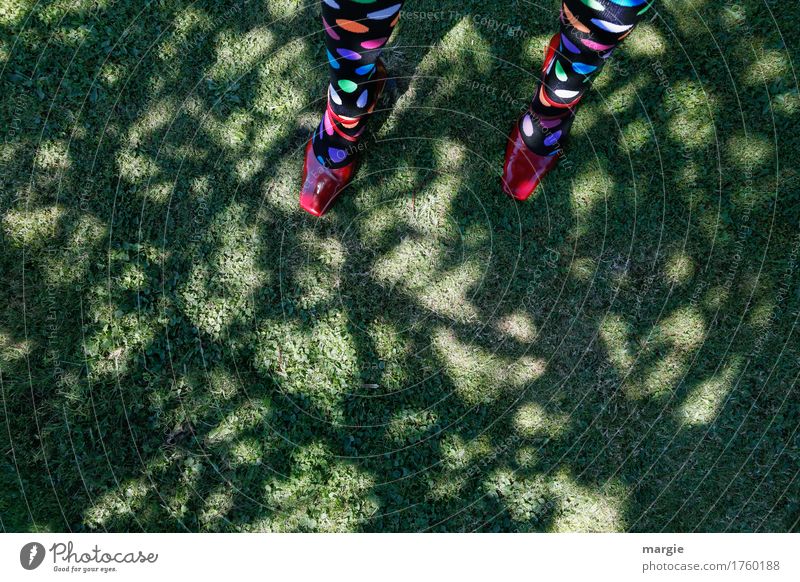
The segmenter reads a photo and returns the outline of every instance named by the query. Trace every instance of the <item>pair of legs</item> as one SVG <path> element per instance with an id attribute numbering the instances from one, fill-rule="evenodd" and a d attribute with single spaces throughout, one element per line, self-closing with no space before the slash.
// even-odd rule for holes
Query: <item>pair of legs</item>
<path id="1" fill-rule="evenodd" d="M 558 31 L 547 46 L 542 72 L 528 109 L 516 122 L 508 139 L 502 182 L 503 191 L 519 200 L 528 199 L 544 175 L 556 165 L 571 127 L 578 104 L 613 51 L 634 28 L 655 0 L 562 0 Z M 362 149 L 360 139 L 385 83 L 386 73 L 379 55 L 401 17 L 404 0 L 322 0 L 322 18 L 330 76 L 326 110 L 306 149 L 300 202 L 303 208 L 317 216 L 324 214 L 352 178 Z"/>

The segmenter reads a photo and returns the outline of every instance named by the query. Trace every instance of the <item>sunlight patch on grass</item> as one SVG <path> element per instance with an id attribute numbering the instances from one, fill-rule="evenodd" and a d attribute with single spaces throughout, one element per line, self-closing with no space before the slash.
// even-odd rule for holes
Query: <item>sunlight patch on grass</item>
<path id="1" fill-rule="evenodd" d="M 9 334 L 0 329 L 0 362 L 7 363 L 29 357 L 32 351 L 31 340 L 24 340 L 14 343 Z"/>
<path id="2" fill-rule="evenodd" d="M 677 285 L 685 285 L 690 282 L 694 275 L 695 271 L 695 265 L 693 259 L 688 254 L 683 251 L 678 251 L 671 254 L 667 261 L 664 269 L 667 280 Z"/>
<path id="3" fill-rule="evenodd" d="M 520 467 L 524 469 L 532 469 L 541 461 L 541 449 L 537 446 L 520 446 L 516 452 L 515 457 L 515 461 L 518 465 Z"/>
<path id="4" fill-rule="evenodd" d="M 232 444 L 235 439 L 239 438 L 242 433 L 254 430 L 264 422 L 264 418 L 269 412 L 269 407 L 264 403 L 251 398 L 247 403 L 230 412 L 221 419 L 217 423 L 205 436 L 205 442 L 209 447 L 225 443 Z M 215 403 L 219 405 L 219 401 L 215 399 Z"/>
<path id="5" fill-rule="evenodd" d="M 296 267 L 292 283 L 298 286 L 299 297 L 298 302 L 303 308 L 308 308 L 335 300 L 340 292 L 340 270 L 345 260 L 345 251 L 340 241 L 332 237 L 324 237 L 313 231 L 304 231 L 299 237 L 306 251 L 303 264 Z"/>
<path id="6" fill-rule="evenodd" d="M 136 291 L 140 289 L 147 279 L 145 271 L 141 264 L 131 263 L 123 267 L 123 271 L 119 279 L 119 287 L 131 291 Z"/>
<path id="7" fill-rule="evenodd" d="M 454 384 L 454 391 L 469 405 L 492 402 L 506 394 L 518 391 L 545 373 L 545 364 L 543 360 L 531 357 L 525 357 L 516 359 L 502 358 L 481 347 L 461 342 L 450 329 L 440 327 L 434 331 L 432 344 L 446 372 Z"/>
<path id="8" fill-rule="evenodd" d="M 675 179 L 676 191 L 675 193 L 688 201 L 690 197 L 694 192 L 694 188 L 697 184 L 702 182 L 703 178 L 707 175 L 707 168 L 690 159 L 684 159 Z"/>
<path id="9" fill-rule="evenodd" d="M 562 434 L 567 429 L 569 419 L 568 415 L 548 413 L 543 406 L 536 402 L 528 402 L 521 405 L 514 414 L 514 426 L 517 432 L 525 437 L 540 437 L 544 436 L 555 438 Z"/>
<path id="10" fill-rule="evenodd" d="M 444 469 L 427 477 L 428 481 L 428 491 L 427 495 L 431 500 L 440 501 L 450 501 L 459 499 L 462 494 L 465 487 L 469 484 L 469 480 L 464 478 L 461 472 Z"/>
<path id="11" fill-rule="evenodd" d="M 9 134 L 6 141 L 0 142 L 0 164 L 5 165 L 4 171 L 9 172 L 20 162 L 20 154 L 23 149 L 22 143 L 11 141 L 10 129 Z"/>
<path id="12" fill-rule="evenodd" d="M 741 357 L 736 359 L 711 378 L 703 381 L 691 389 L 675 415 L 678 420 L 691 426 L 705 425 L 711 423 L 717 416 L 725 399 L 732 388 L 736 377 L 742 366 Z"/>
<path id="13" fill-rule="evenodd" d="M 253 113 L 268 116 L 267 124 L 274 127 L 275 122 L 294 124 L 301 110 L 308 105 L 309 87 L 328 69 L 309 69 L 307 64 L 320 62 L 316 53 L 310 50 L 306 42 L 292 42 L 270 53 L 260 62 L 255 65 L 258 76 L 258 81 L 253 98 L 248 104 Z M 312 97 L 318 100 L 315 116 L 321 115 L 325 105 L 325 91 Z M 319 46 L 315 44 L 314 50 Z"/>
<path id="14" fill-rule="evenodd" d="M 262 447 L 262 442 L 254 437 L 240 438 L 232 444 L 228 458 L 232 467 L 260 465 L 262 461 L 263 452 Z"/>
<path id="15" fill-rule="evenodd" d="M 420 303 L 437 314 L 448 317 L 454 321 L 465 323 L 478 320 L 479 311 L 470 303 L 468 295 L 477 285 L 482 274 L 481 265 L 476 261 L 468 261 L 444 272 L 439 272 L 425 285 L 416 294 Z"/>
<path id="16" fill-rule="evenodd" d="M 70 162 L 68 150 L 68 146 L 66 140 L 48 140 L 40 142 L 34 161 L 37 169 L 43 170 L 49 174 L 57 174 L 65 171 L 70 168 Z"/>
<path id="17" fill-rule="evenodd" d="M 530 477 L 517 474 L 504 467 L 493 470 L 482 483 L 482 489 L 489 498 L 498 500 L 506 509 L 511 519 L 519 524 L 537 525 L 548 517 L 552 511 L 554 505 L 549 501 L 548 488 L 545 479 L 540 475 Z"/>
<path id="18" fill-rule="evenodd" d="M 402 192 L 405 196 L 399 197 L 396 204 L 398 215 L 411 227 L 419 233 L 449 244 L 453 241 L 459 240 L 460 234 L 450 215 L 452 208 L 453 201 L 458 194 L 463 181 L 463 176 L 457 173 L 435 172 L 428 180 L 421 184 L 416 194 L 414 203 L 408 203 L 411 192 Z"/>
<path id="19" fill-rule="evenodd" d="M 644 119 L 635 119 L 626 125 L 622 131 L 620 143 L 626 153 L 631 154 L 641 151 L 652 140 L 651 125 Z"/>
<path id="20" fill-rule="evenodd" d="M 541 35 L 535 35 L 531 36 L 525 36 L 524 45 L 520 51 L 526 62 L 531 64 L 535 67 L 541 67 L 541 63 L 543 58 L 543 54 L 551 39 L 551 36 Z M 538 77 L 538 71 L 533 71 L 530 75 L 531 86 L 534 86 L 535 82 Z M 526 99 L 530 98 L 529 94 Z"/>
<path id="21" fill-rule="evenodd" d="M 362 377 L 366 384 L 376 384 L 385 391 L 391 391 L 400 390 L 406 387 L 410 370 L 407 364 L 412 355 L 413 343 L 398 334 L 396 327 L 391 321 L 381 320 L 371 324 L 367 330 L 377 357 L 377 361 L 368 362 L 362 362 Z"/>
<path id="22" fill-rule="evenodd" d="M 622 46 L 626 52 L 636 57 L 641 57 L 654 58 L 666 53 L 667 44 L 659 30 L 651 24 L 647 22 L 643 22 L 636 26 L 635 33 L 630 36 Z"/>
<path id="23" fill-rule="evenodd" d="M 458 63 L 459 69 L 466 58 L 471 61 L 470 66 L 467 70 L 471 70 L 472 74 L 489 75 L 493 64 L 491 56 L 491 46 L 480 30 L 475 27 L 471 18 L 464 17 L 450 29 L 437 46 L 439 50 L 431 51 L 436 65 L 440 66 L 446 63 Z"/>
<path id="24" fill-rule="evenodd" d="M 398 333 L 395 324 L 389 320 L 375 321 L 370 327 L 368 332 L 373 343 L 376 353 L 382 360 L 389 361 L 400 359 L 411 354 L 414 345 L 409 341 L 403 339 Z"/>
<path id="25" fill-rule="evenodd" d="M 134 516 L 152 490 L 152 486 L 144 476 L 123 482 L 118 490 L 111 490 L 99 497 L 83 514 L 83 522 L 91 529 L 101 529 L 105 526 L 109 526 L 112 521 L 122 516 Z"/>
<path id="26" fill-rule="evenodd" d="M 725 285 L 713 285 L 704 293 L 702 303 L 703 307 L 710 312 L 715 312 L 722 308 L 730 293 L 726 289 Z"/>
<path id="27" fill-rule="evenodd" d="M 127 149 L 122 149 L 117 155 L 117 161 L 120 177 L 134 184 L 141 183 L 158 175 L 160 171 L 158 164 L 150 156 Z"/>
<path id="28" fill-rule="evenodd" d="M 3 8 L 0 12 L 0 24 L 9 28 L 9 29 L 19 27 L 31 7 L 24 2 L 8 2 L 4 3 Z"/>
<path id="29" fill-rule="evenodd" d="M 332 276 L 330 270 L 323 265 L 310 261 L 295 268 L 292 282 L 297 286 L 299 295 L 297 303 L 302 309 L 311 309 L 334 301 L 339 294 L 339 287 L 340 281 L 338 276 Z"/>
<path id="30" fill-rule="evenodd" d="M 291 156 L 281 156 L 280 160 L 272 164 L 272 174 L 270 178 L 263 180 L 258 198 L 264 200 L 269 207 L 273 207 L 279 214 L 284 214 L 294 215 L 299 212 L 297 175 L 300 170 L 296 160 Z M 305 222 L 310 225 L 315 218 L 301 215 Z M 269 211 L 268 207 L 260 209 L 262 213 Z M 266 216 L 258 215 L 259 220 L 265 220 Z"/>
<path id="31" fill-rule="evenodd" d="M 621 315 L 608 313 L 600 323 L 600 334 L 606 348 L 609 359 L 615 367 L 618 373 L 623 376 L 630 371 L 633 366 L 634 360 L 634 355 L 631 350 L 630 339 L 632 332 L 631 326 L 625 321 Z"/>
<path id="32" fill-rule="evenodd" d="M 417 233 L 403 237 L 393 249 L 376 260 L 372 270 L 376 279 L 393 288 L 399 286 L 427 309 L 457 321 L 470 321 L 477 318 L 477 309 L 469 302 L 468 295 L 478 283 L 482 274 L 481 264 L 476 260 L 467 260 L 446 270 L 440 270 L 440 265 L 457 252 L 452 246 L 452 241 L 458 240 L 458 233 L 452 223 L 444 216 L 441 201 L 436 196 L 423 196 L 417 201 L 415 213 L 405 203 L 399 203 L 399 213 L 407 216 L 409 226 L 414 227 Z"/>
<path id="33" fill-rule="evenodd" d="M 438 419 L 436 413 L 430 409 L 416 411 L 412 410 L 402 410 L 393 414 L 391 419 L 388 424 L 386 431 L 388 440 L 397 446 L 408 446 L 418 442 L 435 431 L 438 427 Z"/>
<path id="34" fill-rule="evenodd" d="M 597 264 L 594 259 L 587 257 L 581 257 L 575 259 L 570 266 L 570 272 L 573 277 L 578 280 L 585 283 L 589 282 L 595 275 L 597 270 Z"/>
<path id="35" fill-rule="evenodd" d="M 481 435 L 476 438 L 468 440 L 458 434 L 449 433 L 444 435 L 440 446 L 445 467 L 452 470 L 459 470 L 467 468 L 470 464 L 474 463 L 491 454 L 493 449 L 491 441 L 487 435 Z"/>
<path id="36" fill-rule="evenodd" d="M 800 110 L 800 94 L 796 88 L 788 91 L 778 94 L 773 97 L 771 102 L 773 108 L 777 114 L 787 116 L 796 116 Z"/>
<path id="37" fill-rule="evenodd" d="M 436 143 L 435 148 L 434 155 L 436 162 L 437 171 L 452 174 L 461 171 L 466 157 L 466 150 L 465 146 L 452 140 L 442 140 Z"/>
<path id="38" fill-rule="evenodd" d="M 769 326 L 774 308 L 774 303 L 770 300 L 762 300 L 750 308 L 745 319 L 754 329 L 763 330 Z"/>
<path id="39" fill-rule="evenodd" d="M 169 181 L 161 182 L 149 182 L 144 194 L 149 202 L 156 204 L 166 204 L 172 195 L 173 193 L 174 183 Z"/>
<path id="40" fill-rule="evenodd" d="M 791 74 L 791 69 L 786 59 L 785 53 L 775 50 L 768 50 L 762 49 L 759 53 L 758 58 L 747 67 L 741 69 L 744 79 L 744 83 L 748 85 L 757 85 L 761 86 L 767 84 L 786 78 Z"/>
<path id="41" fill-rule="evenodd" d="M 625 531 L 624 509 L 625 491 L 624 486 L 617 481 L 610 482 L 599 488 L 589 487 L 579 484 L 564 470 L 548 482 L 549 495 L 559 504 L 550 532 L 616 532 Z"/>
<path id="42" fill-rule="evenodd" d="M 306 7 L 303 3 L 296 0 L 270 0 L 267 7 L 271 18 L 278 20 L 290 19 L 299 13 L 300 9 Z"/>
<path id="43" fill-rule="evenodd" d="M 437 274 L 437 267 L 441 262 L 446 250 L 434 239 L 418 236 L 406 236 L 390 252 L 376 260 L 373 269 L 376 278 L 392 285 L 402 284 L 410 293 L 423 293 L 430 281 L 434 280 Z"/>
<path id="44" fill-rule="evenodd" d="M 233 112 L 224 119 L 220 120 L 213 115 L 206 116 L 203 120 L 203 126 L 207 133 L 215 142 L 221 148 L 232 152 L 241 153 L 250 146 L 249 139 L 249 131 L 251 128 L 253 120 L 250 112 L 238 111 Z"/>
<path id="45" fill-rule="evenodd" d="M 332 311 L 316 321 L 312 328 L 307 330 L 292 321 L 263 321 L 259 329 L 254 361 L 259 371 L 279 382 L 283 392 L 302 396 L 317 404 L 321 410 L 326 410 L 334 416 L 342 414 L 338 407 L 340 397 L 346 393 L 355 391 L 359 385 L 358 355 L 348 330 L 346 315 L 337 311 Z"/>
<path id="46" fill-rule="evenodd" d="M 66 234 L 67 242 L 60 248 L 60 252 L 51 254 L 44 258 L 42 272 L 45 279 L 54 285 L 65 285 L 78 283 L 86 278 L 92 265 L 87 258 L 87 251 L 103 243 L 108 235 L 108 227 L 92 214 L 79 214 L 69 226 L 69 230 Z"/>
<path id="47" fill-rule="evenodd" d="M 433 333 L 433 346 L 444 366 L 446 372 L 453 382 L 455 390 L 464 401 L 471 405 L 490 402 L 500 397 L 504 390 L 502 377 L 494 374 L 497 370 L 497 363 L 492 354 L 479 347 L 461 342 L 450 329 L 440 327 Z"/>
<path id="48" fill-rule="evenodd" d="M 532 319 L 525 311 L 517 311 L 504 316 L 497 321 L 495 325 L 496 330 L 501 334 L 510 336 L 515 340 L 521 343 L 529 343 L 535 340 L 538 332 Z"/>
<path id="49" fill-rule="evenodd" d="M 299 237 L 302 241 L 304 246 L 309 254 L 309 260 L 318 261 L 327 267 L 332 274 L 340 270 L 344 264 L 346 256 L 345 249 L 341 242 L 336 238 L 329 236 L 324 237 L 320 234 L 312 231 L 304 231 Z"/>
<path id="50" fill-rule="evenodd" d="M 621 121 L 618 119 L 614 120 L 613 116 L 618 116 L 629 110 L 640 107 L 639 100 L 641 97 L 641 91 L 651 85 L 652 81 L 650 77 L 644 74 L 639 74 L 634 77 L 628 79 L 626 83 L 611 93 L 603 92 L 603 97 L 602 102 L 604 114 L 612 116 L 604 134 L 606 137 L 598 139 L 606 139 L 609 134 L 617 135 L 621 129 L 616 125 Z M 587 123 L 581 127 L 585 130 L 593 126 L 597 119 L 587 120 Z"/>
<path id="51" fill-rule="evenodd" d="M 625 392 L 627 396 L 635 400 L 665 398 L 673 394 L 678 382 L 685 374 L 687 370 L 685 357 L 675 351 L 671 351 L 657 360 L 645 373 L 645 377 L 642 383 L 627 382 L 625 386 Z"/>
<path id="52" fill-rule="evenodd" d="M 372 476 L 351 463 L 335 459 L 333 453 L 323 445 L 317 443 L 295 448 L 292 457 L 292 470 L 288 479 L 273 475 L 264 485 L 264 502 L 271 510 L 269 516 L 253 524 L 249 529 L 266 532 L 345 532 L 357 530 L 360 524 L 378 511 L 380 502 L 371 491 L 375 484 Z"/>
<path id="53" fill-rule="evenodd" d="M 709 94 L 703 91 L 702 85 L 693 81 L 682 80 L 671 83 L 672 93 L 665 92 L 663 99 L 668 110 L 680 106 L 668 123 L 668 132 L 674 141 L 693 149 L 699 149 L 704 148 L 714 140 L 714 127 L 710 116 L 715 115 L 718 109 L 716 100 Z"/>
<path id="54" fill-rule="evenodd" d="M 198 519 L 203 528 L 209 531 L 218 531 L 227 527 L 228 523 L 226 516 L 234 507 L 233 491 L 227 484 L 217 487 L 213 492 L 203 495 L 203 506 L 198 515 Z"/>
<path id="55" fill-rule="evenodd" d="M 53 0 L 50 2 L 37 4 L 33 21 L 37 18 L 46 23 L 53 26 L 60 22 L 57 21 L 69 18 L 69 20 L 81 18 L 88 18 L 96 4 L 91 0 Z M 5 2 L 0 13 L 0 15 L 11 9 L 6 6 L 10 3 Z M 106 7 L 108 0 L 102 2 L 98 2 Z M 25 2 L 15 2 L 21 7 Z"/>
<path id="56" fill-rule="evenodd" d="M 254 312 L 249 300 L 254 290 L 267 282 L 270 276 L 260 268 L 257 259 L 260 247 L 259 239 L 248 224 L 249 216 L 246 208 L 238 204 L 232 204 L 214 217 L 213 222 L 201 231 L 202 243 L 197 250 L 197 261 L 179 291 L 184 311 L 195 326 L 213 337 L 219 337 L 222 331 L 238 319 L 246 319 Z"/>
<path id="57" fill-rule="evenodd" d="M 744 25 L 747 19 L 747 15 L 745 7 L 739 4 L 733 4 L 731 5 L 723 6 L 719 13 L 720 20 L 728 29 L 735 29 Z"/>
<path id="58" fill-rule="evenodd" d="M 240 379 L 231 372 L 220 367 L 215 367 L 208 376 L 208 390 L 211 397 L 218 403 L 230 400 L 242 390 L 242 385 Z M 252 405 L 255 402 L 251 398 L 248 402 Z M 263 415 L 264 410 L 258 412 Z"/>
<path id="59" fill-rule="evenodd" d="M 656 337 L 671 345 L 678 351 L 684 353 L 692 352 L 702 345 L 706 332 L 705 319 L 700 311 L 692 306 L 678 308 L 658 324 Z"/>
<path id="60" fill-rule="evenodd" d="M 173 120 L 175 115 L 179 113 L 178 104 L 174 97 L 168 96 L 155 102 L 131 124 L 127 136 L 127 148 L 134 149 L 143 145 L 148 138 L 153 138 L 155 133 L 169 125 Z"/>
<path id="61" fill-rule="evenodd" d="M 649 344 L 642 349 L 657 355 L 657 360 L 646 369 L 637 374 L 641 380 L 626 383 L 626 395 L 633 399 L 656 398 L 665 397 L 673 393 L 678 383 L 687 372 L 689 359 L 694 352 L 701 347 L 705 337 L 705 321 L 700 311 L 694 307 L 687 306 L 678 308 L 656 325 Z"/>
<path id="62" fill-rule="evenodd" d="M 13 246 L 40 249 L 47 245 L 55 235 L 58 223 L 66 214 L 65 210 L 59 206 L 50 206 L 31 210 L 10 210 L 5 212 L 2 223 L 5 236 Z"/>
<path id="63" fill-rule="evenodd" d="M 231 31 L 222 31 L 216 39 L 216 60 L 206 73 L 207 77 L 223 82 L 230 83 L 260 64 L 266 57 L 273 45 L 273 35 L 266 27 L 260 26 L 246 31 L 244 34 Z"/>
<path id="64" fill-rule="evenodd" d="M 127 69 L 119 63 L 107 62 L 100 67 L 98 78 L 94 83 L 101 83 L 110 90 L 118 90 L 118 84 L 125 79 L 127 73 Z"/>
<path id="65" fill-rule="evenodd" d="M 724 150 L 726 156 L 737 168 L 742 169 L 754 170 L 770 162 L 774 163 L 774 143 L 763 136 L 750 131 L 747 136 L 741 133 L 730 137 L 725 145 Z"/>
<path id="66" fill-rule="evenodd" d="M 546 361 L 540 358 L 529 356 L 523 356 L 514 360 L 506 366 L 504 373 L 504 377 L 516 387 L 522 387 L 540 378 L 546 372 Z"/>
<path id="67" fill-rule="evenodd" d="M 235 164 L 235 173 L 238 179 L 241 183 L 245 183 L 251 180 L 260 172 L 264 169 L 266 162 L 263 155 L 259 154 L 256 154 L 239 159 Z"/>
<path id="68" fill-rule="evenodd" d="M 682 38 L 694 38 L 709 33 L 702 19 L 698 17 L 697 11 L 701 11 L 708 0 L 662 0 L 662 5 L 660 9 L 667 11 L 678 24 L 678 28 L 681 32 Z M 650 12 L 654 12 L 651 8 Z"/>

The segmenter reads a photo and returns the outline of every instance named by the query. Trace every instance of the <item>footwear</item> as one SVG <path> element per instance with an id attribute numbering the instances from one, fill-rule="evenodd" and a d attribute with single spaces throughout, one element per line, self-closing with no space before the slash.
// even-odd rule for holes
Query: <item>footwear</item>
<path id="1" fill-rule="evenodd" d="M 309 213 L 320 218 L 326 213 L 341 193 L 350 183 L 355 173 L 359 160 L 361 148 L 356 148 L 352 162 L 345 166 L 337 168 L 329 168 L 319 161 L 314 153 L 310 138 L 305 149 L 305 154 L 300 195 L 300 206 Z M 376 71 L 375 76 L 378 87 L 374 102 L 368 109 L 366 113 L 371 113 L 380 98 L 386 83 L 387 74 L 385 66 L 379 59 L 376 64 Z"/>
<path id="2" fill-rule="evenodd" d="M 341 168 L 328 168 L 321 164 L 314 154 L 310 139 L 305 148 L 305 157 L 302 178 L 303 182 L 300 194 L 300 206 L 309 213 L 318 217 L 324 215 L 343 189 L 350 183 L 355 172 L 357 160 Z"/>
<path id="3" fill-rule="evenodd" d="M 502 188 L 505 193 L 517 200 L 523 201 L 530 197 L 546 174 L 558 164 L 559 156 L 557 152 L 549 156 L 539 155 L 530 150 L 523 140 L 519 128 L 519 123 L 515 123 L 514 127 L 508 139 L 502 177 Z"/>

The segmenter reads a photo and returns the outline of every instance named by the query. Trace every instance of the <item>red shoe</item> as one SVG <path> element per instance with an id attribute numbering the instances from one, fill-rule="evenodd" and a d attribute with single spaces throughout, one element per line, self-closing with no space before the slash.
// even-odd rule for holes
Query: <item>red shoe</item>
<path id="1" fill-rule="evenodd" d="M 517 200 L 523 201 L 530 197 L 546 174 L 557 165 L 559 158 L 558 154 L 550 156 L 542 156 L 531 151 L 523 141 L 519 128 L 519 123 L 515 123 L 513 130 L 508 139 L 502 178 L 502 187 L 504 192 Z"/>
<path id="2" fill-rule="evenodd" d="M 341 191 L 349 184 L 356 170 L 357 160 L 341 168 L 328 168 L 321 164 L 314 154 L 310 139 L 305 148 L 305 157 L 302 178 L 303 182 L 300 194 L 300 206 L 314 216 L 321 216 L 326 212 L 336 199 Z"/>
<path id="3" fill-rule="evenodd" d="M 300 196 L 300 207 L 313 215 L 319 217 L 325 214 L 341 193 L 350 183 L 355 173 L 359 160 L 359 152 L 353 153 L 353 160 L 348 165 L 338 168 L 329 168 L 320 163 L 313 152 L 312 141 L 310 138 L 305 149 L 305 155 Z M 382 61 L 378 60 L 376 66 L 376 81 L 378 85 L 375 101 L 366 112 L 371 113 L 382 93 L 386 83 L 387 74 L 385 66 Z"/>

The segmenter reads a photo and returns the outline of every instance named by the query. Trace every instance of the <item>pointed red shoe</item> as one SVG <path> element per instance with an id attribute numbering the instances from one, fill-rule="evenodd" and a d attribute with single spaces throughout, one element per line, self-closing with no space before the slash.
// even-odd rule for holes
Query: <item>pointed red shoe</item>
<path id="1" fill-rule="evenodd" d="M 341 168 L 327 168 L 319 162 L 313 151 L 310 139 L 305 148 L 305 157 L 302 178 L 303 182 L 300 195 L 300 206 L 310 214 L 320 217 L 329 209 L 340 193 L 351 181 L 356 169 L 357 161 L 355 160 L 348 165 Z"/>
<path id="2" fill-rule="evenodd" d="M 519 123 L 515 123 L 513 130 L 508 139 L 502 178 L 502 187 L 504 192 L 517 200 L 523 201 L 530 197 L 546 174 L 556 166 L 559 158 L 558 154 L 550 156 L 542 156 L 531 151 L 523 141 L 519 128 Z"/>
<path id="3" fill-rule="evenodd" d="M 320 218 L 326 213 L 341 193 L 350 183 L 358 166 L 360 149 L 356 150 L 351 163 L 339 168 L 329 168 L 320 163 L 313 151 L 312 141 L 310 138 L 305 149 L 305 155 L 300 196 L 300 206 L 309 213 Z M 378 101 L 386 84 L 387 74 L 385 66 L 382 61 L 378 60 L 376 66 L 376 81 L 378 85 L 374 103 L 368 108 L 367 113 L 371 113 Z"/>

